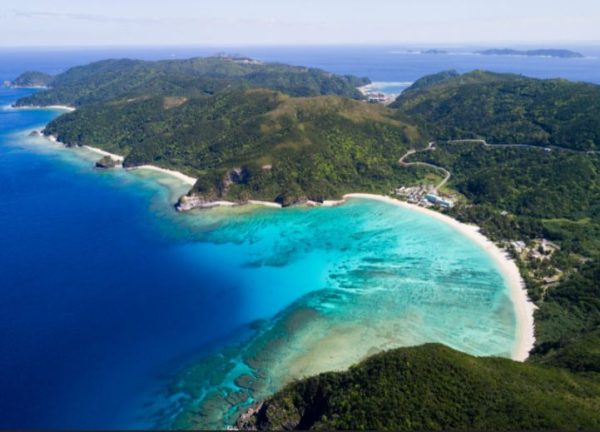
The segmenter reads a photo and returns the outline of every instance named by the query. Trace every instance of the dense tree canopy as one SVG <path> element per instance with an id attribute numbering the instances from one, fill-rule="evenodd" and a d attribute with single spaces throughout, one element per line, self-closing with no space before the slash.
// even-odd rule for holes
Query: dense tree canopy
<path id="1" fill-rule="evenodd" d="M 563 80 L 541 80 L 515 75 L 477 71 L 459 76 L 444 75 L 425 83 L 418 81 L 395 101 L 392 106 L 418 119 L 427 125 L 433 135 L 439 140 L 476 138 L 486 139 L 489 143 L 513 143 L 557 146 L 580 150 L 600 150 L 600 86 Z"/>

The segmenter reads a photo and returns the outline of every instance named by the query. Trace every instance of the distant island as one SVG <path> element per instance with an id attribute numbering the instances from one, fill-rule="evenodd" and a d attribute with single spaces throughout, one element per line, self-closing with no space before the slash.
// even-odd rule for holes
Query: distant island
<path id="1" fill-rule="evenodd" d="M 563 49 L 545 49 L 527 50 L 505 49 L 486 49 L 488 50 L 477 51 L 474 53 L 482 55 L 513 56 L 542 57 L 563 58 L 583 58 L 584 56 L 580 53 L 574 51 Z"/>
<path id="2" fill-rule="evenodd" d="M 448 54 L 448 52 L 444 50 L 436 49 L 429 49 L 421 52 L 423 53 L 421 54 L 434 55 L 441 55 Z"/>

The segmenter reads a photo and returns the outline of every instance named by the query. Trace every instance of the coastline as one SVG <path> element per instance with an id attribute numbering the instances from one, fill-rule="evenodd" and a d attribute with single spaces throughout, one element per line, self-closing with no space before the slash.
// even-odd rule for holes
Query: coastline
<path id="1" fill-rule="evenodd" d="M 191 186 L 192 186 L 196 183 L 197 179 L 193 177 L 189 176 L 178 171 L 162 168 L 152 165 L 142 165 L 137 167 L 127 168 L 133 170 L 138 170 L 142 169 L 158 172 L 172 176 Z"/>
<path id="2" fill-rule="evenodd" d="M 178 171 L 162 168 L 152 165 L 143 165 L 135 167 L 127 168 L 125 169 L 135 171 L 133 170 L 143 169 L 158 172 L 169 175 L 176 178 L 186 184 L 192 186 L 196 183 L 196 178 L 184 174 Z M 80 147 L 97 154 L 100 156 L 108 156 L 112 158 L 116 161 L 122 164 L 125 158 L 123 156 L 100 149 L 92 146 L 83 145 L 78 147 Z M 52 142 L 61 144 L 67 147 L 65 143 L 59 142 L 56 136 L 49 135 L 44 137 Z M 122 165 L 117 167 L 122 167 Z"/>
<path id="3" fill-rule="evenodd" d="M 42 110 L 46 109 L 61 110 L 65 111 L 72 112 L 76 110 L 76 108 L 70 106 L 64 105 L 58 105 L 40 106 L 30 105 L 32 106 L 26 105 L 28 106 L 20 106 L 10 105 L 10 109 L 19 110 Z"/>
<path id="4" fill-rule="evenodd" d="M 487 252 L 497 265 L 504 277 L 509 289 L 509 293 L 513 304 L 516 318 L 517 336 L 511 359 L 522 362 L 526 360 L 535 343 L 534 318 L 535 305 L 530 301 L 517 265 L 509 256 L 494 243 L 481 233 L 479 227 L 462 223 L 451 217 L 438 212 L 392 198 L 380 195 L 361 193 L 344 194 L 344 201 L 351 198 L 370 199 L 413 210 L 437 219 L 447 224 L 476 243 Z"/>
<path id="5" fill-rule="evenodd" d="M 342 205 L 349 199 L 353 198 L 374 200 L 416 211 L 441 221 L 452 227 L 484 249 L 494 261 L 502 274 L 509 289 L 509 294 L 514 308 L 516 320 L 516 339 L 511 358 L 517 361 L 525 361 L 535 344 L 534 317 L 535 305 L 530 301 L 522 278 L 515 262 L 502 250 L 494 243 L 481 233 L 479 227 L 462 223 L 449 216 L 423 207 L 386 196 L 366 193 L 351 193 L 343 196 L 343 200 L 327 200 L 320 204 L 308 201 L 307 205 L 329 207 Z M 144 165 L 128 169 L 144 169 L 162 173 L 176 178 L 188 185 L 193 186 L 197 180 L 178 171 L 157 167 L 153 165 Z M 121 163 L 124 157 L 91 146 L 81 146 L 88 150 L 104 156 L 110 156 Z M 279 203 L 254 200 L 249 200 L 247 205 L 258 205 L 271 208 L 282 209 Z M 228 201 L 214 201 L 203 207 L 208 208 L 220 206 L 232 207 L 240 204 Z M 58 142 L 55 136 L 48 136 L 49 141 Z"/>
<path id="6" fill-rule="evenodd" d="M 479 226 L 466 224 L 442 213 L 390 197 L 382 195 L 363 193 L 352 193 L 344 195 L 342 200 L 327 200 L 322 203 L 309 201 L 305 204 L 310 207 L 330 207 L 342 205 L 352 198 L 367 199 L 382 202 L 399 207 L 416 211 L 445 223 L 481 247 L 492 259 L 496 264 L 506 283 L 514 310 L 516 321 L 516 336 L 515 345 L 512 350 L 511 359 L 518 361 L 525 361 L 528 357 L 535 344 L 535 329 L 534 316 L 535 306 L 530 300 L 519 270 L 514 260 L 481 232 Z M 228 201 L 214 201 L 201 206 L 205 208 L 224 206 L 228 207 L 241 205 Z M 248 204 L 256 204 L 274 208 L 281 208 L 280 204 L 261 201 L 248 201 Z"/>
<path id="7" fill-rule="evenodd" d="M 114 160 L 122 163 L 124 161 L 124 157 L 116 154 L 112 153 L 106 151 L 95 147 L 84 145 L 81 147 L 84 148 L 97 154 L 103 156 L 108 156 L 114 159 Z"/>

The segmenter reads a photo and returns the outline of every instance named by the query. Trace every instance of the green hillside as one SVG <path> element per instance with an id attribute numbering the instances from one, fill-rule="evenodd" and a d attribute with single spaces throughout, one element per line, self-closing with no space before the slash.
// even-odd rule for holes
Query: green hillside
<path id="1" fill-rule="evenodd" d="M 52 82 L 53 76 L 45 73 L 33 71 L 28 71 L 21 74 L 21 75 L 11 82 L 11 85 L 17 87 L 46 87 Z"/>
<path id="2" fill-rule="evenodd" d="M 99 61 L 88 65 L 75 67 L 53 78 L 51 82 L 51 89 L 20 99 L 16 105 L 43 105 L 63 104 L 77 107 L 122 98 L 131 98 L 143 96 L 194 96 L 211 95 L 223 90 L 233 88 L 265 87 L 295 96 L 337 95 L 358 99 L 362 97 L 356 87 L 368 83 L 368 79 L 349 76 L 340 76 L 317 69 L 270 63 L 265 63 L 243 58 L 216 57 L 183 60 L 147 61 L 123 59 Z"/>
<path id="3" fill-rule="evenodd" d="M 434 136 L 440 140 L 476 138 L 484 139 L 491 143 L 516 143 L 546 146 L 552 145 L 581 150 L 596 150 L 600 148 L 600 86 L 590 84 L 570 82 L 565 80 L 543 80 L 514 75 L 478 71 L 453 77 L 448 74 L 424 86 L 422 81 L 399 96 L 392 106 L 426 124 Z"/>
<path id="4" fill-rule="evenodd" d="M 155 97 L 90 106 L 60 117 L 48 125 L 45 132 L 70 145 L 91 145 L 125 155 L 125 167 L 150 163 L 169 168 L 175 168 L 201 178 L 191 193 L 203 194 L 206 199 L 225 198 L 240 200 L 251 198 L 282 202 L 288 204 L 306 199 L 319 200 L 338 197 L 344 193 L 360 190 L 386 193 L 398 184 L 414 176 L 414 171 L 400 168 L 397 161 L 409 148 L 426 146 L 426 139 L 416 127 L 395 118 L 393 112 L 381 106 L 336 97 L 294 98 L 269 90 L 228 91 L 214 97 L 178 98 Z"/>
<path id="5" fill-rule="evenodd" d="M 600 376 L 596 374 L 577 374 L 545 366 L 518 363 L 498 358 L 476 358 L 440 345 L 432 344 L 414 348 L 403 348 L 375 355 L 346 372 L 321 374 L 289 385 L 264 402 L 257 414 L 240 421 L 238 425 L 245 429 L 274 430 L 308 429 L 343 430 L 537 430 L 544 429 L 567 430 L 595 430 L 600 428 Z"/>

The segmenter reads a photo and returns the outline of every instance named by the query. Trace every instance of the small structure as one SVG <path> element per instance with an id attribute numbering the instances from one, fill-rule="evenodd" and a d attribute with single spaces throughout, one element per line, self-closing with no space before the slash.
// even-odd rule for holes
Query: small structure
<path id="1" fill-rule="evenodd" d="M 524 241 L 512 241 L 511 244 L 517 253 L 520 253 L 524 251 L 526 247 L 526 245 Z"/>
<path id="2" fill-rule="evenodd" d="M 418 204 L 424 200 L 424 196 L 434 191 L 434 186 L 430 185 L 422 185 L 418 186 L 407 187 L 403 186 L 395 189 L 394 194 L 401 196 L 406 198 L 408 202 Z"/>
<path id="3" fill-rule="evenodd" d="M 430 193 L 425 196 L 425 200 L 430 203 L 434 205 L 437 205 L 443 208 L 450 208 L 454 207 L 454 205 L 453 201 L 444 198 L 437 195 L 433 193 Z"/>
<path id="4" fill-rule="evenodd" d="M 387 96 L 383 93 L 367 93 L 367 98 L 369 102 L 378 103 L 385 103 L 387 100 Z"/>

